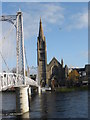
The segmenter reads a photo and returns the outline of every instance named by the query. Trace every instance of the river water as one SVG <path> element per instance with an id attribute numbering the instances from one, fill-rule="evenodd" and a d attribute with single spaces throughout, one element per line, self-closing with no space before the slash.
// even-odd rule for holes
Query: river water
<path id="1" fill-rule="evenodd" d="M 22 116 L 16 116 L 13 114 L 15 110 L 16 106 L 16 102 L 15 93 L 13 92 L 8 92 L 2 93 L 2 101 L 3 115 L 3 119 L 8 119 L 13 118 L 11 119 L 16 120 L 16 118 L 36 118 L 34 119 L 42 118 L 42 120 L 46 118 L 46 119 L 51 118 L 88 118 L 88 91 L 76 91 L 72 92 L 65 93 L 55 92 L 49 92 L 43 93 L 40 95 L 37 94 L 31 97 L 30 104 L 30 112 L 27 113 Z"/>

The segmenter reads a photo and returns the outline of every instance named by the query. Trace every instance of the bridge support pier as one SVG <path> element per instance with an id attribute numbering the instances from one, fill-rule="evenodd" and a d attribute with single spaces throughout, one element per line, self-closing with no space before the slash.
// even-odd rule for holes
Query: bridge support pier
<path id="1" fill-rule="evenodd" d="M 29 98 L 28 93 L 28 86 L 24 86 L 20 87 L 16 87 L 16 113 L 20 113 L 21 114 L 25 113 L 29 111 L 29 100 L 28 96 Z"/>
<path id="2" fill-rule="evenodd" d="M 41 87 L 39 85 L 38 89 L 38 93 L 41 94 Z"/>
<path id="3" fill-rule="evenodd" d="M 32 92 L 30 85 L 28 89 L 29 89 L 29 96 L 31 96 Z"/>

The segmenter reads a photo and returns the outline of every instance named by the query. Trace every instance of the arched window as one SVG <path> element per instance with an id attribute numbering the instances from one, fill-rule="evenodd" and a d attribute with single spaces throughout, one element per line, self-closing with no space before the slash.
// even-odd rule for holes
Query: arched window
<path id="1" fill-rule="evenodd" d="M 56 76 L 55 75 L 57 76 L 58 74 L 58 67 L 56 65 L 52 67 L 51 71 L 52 75 Z"/>

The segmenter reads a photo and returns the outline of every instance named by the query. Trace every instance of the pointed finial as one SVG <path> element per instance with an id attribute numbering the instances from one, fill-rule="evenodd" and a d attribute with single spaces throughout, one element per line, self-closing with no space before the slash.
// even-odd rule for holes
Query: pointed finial
<path id="1" fill-rule="evenodd" d="M 63 68 L 63 59 L 61 59 L 61 64 Z"/>

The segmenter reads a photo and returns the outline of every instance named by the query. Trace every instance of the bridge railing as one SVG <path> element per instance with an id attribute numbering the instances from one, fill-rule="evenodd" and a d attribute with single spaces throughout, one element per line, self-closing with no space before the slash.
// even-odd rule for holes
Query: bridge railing
<path id="1" fill-rule="evenodd" d="M 0 73 L 0 90 L 9 88 L 10 87 L 20 85 L 22 84 L 22 76 L 20 75 L 18 75 L 14 73 Z"/>
<path id="2" fill-rule="evenodd" d="M 38 87 L 38 86 L 37 82 L 32 79 L 28 77 L 25 77 L 26 81 L 26 85 L 29 85 Z"/>
<path id="3" fill-rule="evenodd" d="M 23 83 L 23 79 L 24 79 L 22 75 L 14 73 L 0 73 L 0 91 L 5 90 L 12 87 L 17 87 L 25 85 Z M 38 86 L 37 82 L 31 79 L 32 78 L 25 77 L 26 85 L 29 85 L 38 87 Z"/>

